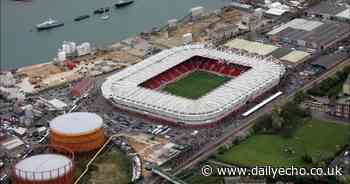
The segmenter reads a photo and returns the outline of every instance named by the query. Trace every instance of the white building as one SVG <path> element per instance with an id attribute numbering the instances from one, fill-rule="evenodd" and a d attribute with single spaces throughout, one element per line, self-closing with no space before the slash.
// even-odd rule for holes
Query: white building
<path id="1" fill-rule="evenodd" d="M 182 122 L 188 125 L 200 125 L 212 123 L 224 117 L 243 106 L 247 102 L 253 99 L 276 86 L 285 72 L 285 68 L 278 60 L 270 58 L 253 57 L 230 51 L 220 50 L 209 48 L 204 45 L 185 45 L 187 46 L 177 47 L 163 51 L 117 73 L 108 77 L 101 87 L 102 95 L 117 107 L 145 115 L 163 119 L 172 122 Z M 198 56 L 212 58 L 234 64 L 250 67 L 249 70 L 203 96 L 194 100 L 165 93 L 155 90 L 148 89 L 140 86 L 144 82 L 180 64 L 194 56 Z"/>

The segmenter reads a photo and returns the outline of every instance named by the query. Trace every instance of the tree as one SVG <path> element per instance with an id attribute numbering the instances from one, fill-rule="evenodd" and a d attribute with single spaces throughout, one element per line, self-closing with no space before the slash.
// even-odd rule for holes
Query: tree
<path id="1" fill-rule="evenodd" d="M 307 153 L 306 153 L 302 156 L 302 160 L 306 163 L 308 164 L 312 164 L 313 162 L 313 158 Z"/>
<path id="2" fill-rule="evenodd" d="M 295 94 L 294 99 L 295 103 L 299 104 L 304 101 L 306 96 L 304 92 L 305 91 L 300 90 L 302 91 L 299 91 Z"/>
<path id="3" fill-rule="evenodd" d="M 256 120 L 256 121 L 254 125 L 254 131 L 257 132 L 264 132 L 271 131 L 272 127 L 272 121 L 271 114 L 265 114 L 261 116 Z"/>
<path id="4" fill-rule="evenodd" d="M 281 112 L 282 112 L 281 108 L 277 107 L 274 107 L 272 110 L 272 128 L 277 131 L 281 129 L 283 125 L 284 120 L 282 116 L 281 118 Z"/>

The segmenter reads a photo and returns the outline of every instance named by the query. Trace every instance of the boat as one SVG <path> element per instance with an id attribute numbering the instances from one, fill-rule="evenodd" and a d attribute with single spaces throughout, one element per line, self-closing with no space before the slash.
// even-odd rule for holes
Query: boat
<path id="1" fill-rule="evenodd" d="M 57 20 L 56 20 L 49 18 L 49 20 L 45 21 L 42 23 L 36 25 L 37 30 L 40 30 L 38 31 L 42 30 L 53 29 L 51 28 L 59 27 L 64 25 L 64 23 Z"/>
<path id="2" fill-rule="evenodd" d="M 79 16 L 75 18 L 74 17 L 74 21 L 80 21 L 86 19 L 90 17 L 90 15 L 82 15 L 80 16 Z"/>
<path id="3" fill-rule="evenodd" d="M 101 19 L 105 20 L 110 18 L 110 12 L 108 15 L 107 12 L 109 12 L 109 7 L 108 9 L 106 8 L 105 7 L 105 11 L 104 14 L 106 15 L 101 16 Z"/>
<path id="4" fill-rule="evenodd" d="M 101 16 L 101 19 L 105 20 L 110 18 L 110 16 L 108 15 L 103 15 L 105 16 Z"/>
<path id="5" fill-rule="evenodd" d="M 97 14 L 101 14 L 105 12 L 105 9 L 104 8 L 101 8 L 97 9 L 92 13 Z"/>
<path id="6" fill-rule="evenodd" d="M 119 0 L 115 5 L 116 8 L 120 8 L 131 4 L 135 1 L 133 0 Z"/>

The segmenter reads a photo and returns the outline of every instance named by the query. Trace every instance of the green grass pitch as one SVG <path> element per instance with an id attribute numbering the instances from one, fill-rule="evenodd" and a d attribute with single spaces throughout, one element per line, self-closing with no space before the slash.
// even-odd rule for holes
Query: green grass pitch
<path id="1" fill-rule="evenodd" d="M 230 80 L 230 78 L 203 71 L 196 71 L 192 73 L 179 80 L 169 84 L 165 86 L 162 90 L 163 91 L 170 93 L 174 95 L 183 97 L 191 99 L 197 99 L 202 96 L 226 82 Z"/>

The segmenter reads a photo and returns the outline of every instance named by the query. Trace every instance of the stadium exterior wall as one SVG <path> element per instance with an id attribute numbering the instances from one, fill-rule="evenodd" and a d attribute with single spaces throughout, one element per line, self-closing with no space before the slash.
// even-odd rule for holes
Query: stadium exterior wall
<path id="1" fill-rule="evenodd" d="M 139 111 L 137 112 L 133 109 L 125 108 L 125 106 L 122 106 L 122 107 L 115 103 L 110 99 L 105 99 L 107 103 L 108 103 L 114 107 L 116 111 L 120 111 L 125 112 L 129 114 L 143 118 L 153 122 L 153 123 L 165 125 L 174 127 L 183 128 L 197 128 L 195 129 L 202 128 L 213 128 L 225 122 L 225 120 L 231 117 L 232 116 L 239 116 L 246 110 L 245 108 L 245 104 L 244 104 L 240 107 L 221 117 L 214 121 L 207 123 L 189 124 L 185 122 L 179 122 L 164 118 L 163 116 L 157 116 L 154 114 L 148 114 L 142 113 Z M 278 89 L 278 83 L 277 85 L 270 88 L 264 92 L 260 94 L 260 95 L 250 99 L 251 102 L 260 101 L 272 92 L 276 91 L 277 87 Z"/>

